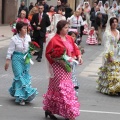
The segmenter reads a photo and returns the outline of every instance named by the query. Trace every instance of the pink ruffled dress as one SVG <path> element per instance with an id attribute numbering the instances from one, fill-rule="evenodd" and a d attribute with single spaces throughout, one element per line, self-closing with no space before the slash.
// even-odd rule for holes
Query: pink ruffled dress
<path id="1" fill-rule="evenodd" d="M 17 18 L 16 23 L 20 21 L 24 21 L 23 22 L 28 24 L 28 29 L 31 30 L 32 29 L 30 23 L 30 21 L 29 20 L 25 18 L 22 20 L 21 18 Z"/>
<path id="2" fill-rule="evenodd" d="M 43 109 L 45 110 L 49 110 L 50 111 L 54 114 L 56 114 L 64 117 L 65 118 L 76 118 L 80 113 L 80 102 L 79 104 L 78 99 L 75 94 L 74 86 L 72 80 L 72 76 L 71 78 L 72 73 L 70 72 L 66 72 L 62 66 L 58 63 L 56 62 L 52 64 L 53 74 L 54 72 L 54 77 L 52 78 L 50 78 L 48 89 L 47 93 L 44 96 L 44 102 L 43 100 L 44 105 Z M 70 55 L 73 50 L 73 48 L 69 41 L 63 41 L 64 45 L 69 51 L 68 55 L 69 54 Z"/>
<path id="3" fill-rule="evenodd" d="M 17 18 L 16 22 L 23 21 L 23 22 L 28 24 L 29 25 L 30 25 L 30 21 L 29 20 L 25 18 L 22 20 L 21 18 Z"/>

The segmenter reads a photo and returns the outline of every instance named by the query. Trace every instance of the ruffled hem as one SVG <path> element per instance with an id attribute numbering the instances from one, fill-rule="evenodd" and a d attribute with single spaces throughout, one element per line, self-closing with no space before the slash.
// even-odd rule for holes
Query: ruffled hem
<path id="1" fill-rule="evenodd" d="M 96 45 L 97 43 L 97 41 L 86 41 L 86 43 L 92 45 Z"/>
<path id="2" fill-rule="evenodd" d="M 37 88 L 32 88 L 30 78 L 32 78 L 28 75 L 24 76 L 21 76 L 14 78 L 14 80 L 12 84 L 12 86 L 9 90 L 10 95 L 16 98 L 15 102 L 21 102 L 19 101 L 24 100 L 28 102 L 32 101 L 38 93 L 37 90 Z"/>
<path id="3" fill-rule="evenodd" d="M 99 83 L 101 81 L 96 81 L 98 82 L 98 86 L 97 87 L 98 91 L 100 91 L 102 93 L 110 95 L 120 95 L 120 82 L 118 82 L 115 84 L 111 86 L 109 84 L 111 83 L 107 84 L 108 81 L 104 82 L 104 84 L 102 83 L 103 84 Z"/>
<path id="4" fill-rule="evenodd" d="M 11 87 L 9 90 L 9 91 L 11 95 L 12 96 L 16 98 L 15 102 L 20 102 L 22 100 L 29 102 L 33 100 L 38 93 L 36 88 L 23 88 L 19 90 L 16 90 L 16 91 Z M 29 90 L 28 91 L 28 89 L 29 89 Z"/>
<path id="5" fill-rule="evenodd" d="M 100 70 L 98 73 L 99 77 L 97 81 L 98 84 L 97 89 L 102 93 L 110 95 L 120 95 L 120 62 L 114 61 L 110 61 L 109 57 L 113 55 L 113 53 L 111 52 L 107 53 L 104 55 L 104 66 L 102 66 L 98 69 Z"/>
<path id="6" fill-rule="evenodd" d="M 57 114 L 64 117 L 65 118 L 77 118 L 75 117 L 79 116 L 80 112 L 79 109 L 80 111 L 80 105 L 76 96 L 75 95 L 74 87 L 71 81 L 67 80 L 63 81 L 62 80 L 62 84 L 61 82 L 59 86 L 60 91 L 51 90 L 47 90 L 49 91 L 44 95 L 44 102 L 43 100 L 44 105 L 43 109 L 45 110 L 49 110 L 50 111 L 54 114 Z"/>

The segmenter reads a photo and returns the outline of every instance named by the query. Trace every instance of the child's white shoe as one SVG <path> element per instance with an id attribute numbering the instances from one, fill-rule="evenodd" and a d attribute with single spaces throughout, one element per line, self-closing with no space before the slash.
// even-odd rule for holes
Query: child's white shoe
<path id="1" fill-rule="evenodd" d="M 25 104 L 24 100 L 23 102 L 22 100 L 19 104 L 22 106 L 26 105 Z"/>

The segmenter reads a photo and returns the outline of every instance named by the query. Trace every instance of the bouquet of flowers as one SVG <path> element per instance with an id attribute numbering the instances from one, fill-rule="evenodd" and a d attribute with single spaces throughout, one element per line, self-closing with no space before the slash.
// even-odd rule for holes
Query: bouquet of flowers
<path id="1" fill-rule="evenodd" d="M 40 51 L 40 46 L 38 45 L 39 44 L 33 41 L 31 42 L 29 42 L 29 50 L 30 52 L 33 51 L 37 52 Z"/>
<path id="2" fill-rule="evenodd" d="M 39 52 L 40 50 L 40 46 L 38 45 L 39 44 L 33 41 L 31 42 L 29 42 L 29 49 L 25 56 L 24 55 L 25 62 L 26 64 L 30 63 L 33 64 L 33 60 L 32 62 L 31 57 L 32 59 L 31 52 L 35 51 L 33 52 Z"/>
<path id="3" fill-rule="evenodd" d="M 18 32 L 16 30 L 16 21 L 14 21 L 10 23 L 11 28 L 13 33 L 14 33 Z"/>
<path id="4" fill-rule="evenodd" d="M 65 69 L 67 72 L 71 72 L 71 64 L 70 63 L 72 62 L 72 58 L 67 55 L 66 54 L 66 49 L 64 48 L 56 48 L 52 50 L 50 54 L 50 57 L 55 60 L 57 61 L 58 60 L 63 60 L 65 63 Z"/>
<path id="5" fill-rule="evenodd" d="M 112 57 L 113 59 L 114 53 L 111 51 L 107 53 L 106 52 L 105 56 L 108 62 L 112 62 Z"/>

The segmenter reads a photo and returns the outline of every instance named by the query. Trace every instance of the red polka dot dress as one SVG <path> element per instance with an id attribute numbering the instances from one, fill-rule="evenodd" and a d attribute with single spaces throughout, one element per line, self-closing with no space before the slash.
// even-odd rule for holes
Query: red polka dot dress
<path id="1" fill-rule="evenodd" d="M 64 117 L 65 118 L 77 118 L 75 117 L 79 116 L 80 112 L 79 113 L 80 105 L 78 101 L 78 98 L 76 97 L 73 83 L 71 79 L 72 77 L 71 78 L 71 74 L 70 72 L 66 72 L 62 66 L 58 63 L 53 63 L 52 65 L 54 76 L 54 78 L 51 78 L 49 84 L 48 90 L 46 94 L 44 96 L 44 102 L 43 100 L 44 106 L 44 110 L 48 110 L 52 112 L 53 114 L 57 114 Z"/>

